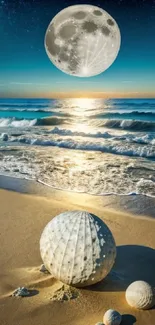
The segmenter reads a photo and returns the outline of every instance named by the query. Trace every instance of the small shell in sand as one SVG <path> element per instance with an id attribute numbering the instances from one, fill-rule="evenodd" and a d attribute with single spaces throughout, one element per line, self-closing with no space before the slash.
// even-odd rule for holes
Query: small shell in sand
<path id="1" fill-rule="evenodd" d="M 120 313 L 114 310 L 110 309 L 104 314 L 103 321 L 104 325 L 120 325 L 122 318 L 123 317 L 119 314 Z"/>
<path id="2" fill-rule="evenodd" d="M 42 264 L 40 268 L 40 272 L 48 274 L 49 273 L 44 264 Z"/>
<path id="3" fill-rule="evenodd" d="M 22 296 L 20 297 L 25 297 L 30 295 L 30 293 L 28 289 L 24 287 L 19 287 L 19 289 L 18 287 L 12 295 L 13 296 L 18 296 L 16 297 Z"/>
<path id="4" fill-rule="evenodd" d="M 126 295 L 125 293 L 127 303 L 132 307 L 139 309 L 150 309 L 155 303 L 155 293 L 153 289 L 147 282 L 143 281 L 136 281 L 129 285 L 129 286 L 126 291 Z"/>

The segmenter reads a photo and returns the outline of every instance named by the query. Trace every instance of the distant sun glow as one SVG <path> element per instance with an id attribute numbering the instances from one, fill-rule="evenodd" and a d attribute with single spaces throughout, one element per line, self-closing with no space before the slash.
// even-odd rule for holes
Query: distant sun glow
<path id="1" fill-rule="evenodd" d="M 84 109 L 88 109 L 89 107 L 89 109 L 93 108 L 94 102 L 94 100 L 90 98 L 78 98 L 74 99 L 74 104 L 78 106 L 77 107 L 81 110 L 82 109 L 84 110 L 81 112 L 85 113 Z"/>
<path id="2" fill-rule="evenodd" d="M 95 106 L 94 99 L 88 98 L 76 98 L 74 99 L 70 99 L 71 103 L 72 110 L 72 114 L 75 115 L 74 126 L 75 130 L 79 132 L 83 132 L 88 133 L 90 132 L 90 128 L 87 124 L 88 115 L 89 117 L 91 114 L 91 109 L 93 112 L 93 110 Z"/>

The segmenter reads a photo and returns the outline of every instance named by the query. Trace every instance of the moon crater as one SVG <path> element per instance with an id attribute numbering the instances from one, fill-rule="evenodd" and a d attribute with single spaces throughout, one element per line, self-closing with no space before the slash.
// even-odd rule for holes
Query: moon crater
<path id="1" fill-rule="evenodd" d="M 106 36 L 109 36 L 110 33 L 110 29 L 106 26 L 102 26 L 101 29 L 102 33 Z"/>
<path id="2" fill-rule="evenodd" d="M 50 34 L 48 35 L 47 36 L 47 44 L 48 44 L 47 48 L 50 53 L 50 54 L 54 56 L 58 54 L 60 50 L 60 47 L 59 46 L 55 44 L 55 38 L 53 35 L 53 39 Z"/>
<path id="3" fill-rule="evenodd" d="M 95 10 L 94 9 L 93 14 L 97 16 L 102 16 L 103 13 L 99 10 Z"/>
<path id="4" fill-rule="evenodd" d="M 98 75 L 110 67 L 117 57 L 120 48 L 121 38 L 119 28 L 115 20 L 104 10 L 96 6 L 90 5 L 73 5 L 62 10 L 53 18 L 47 29 L 45 36 L 45 49 L 49 58 L 56 67 L 65 73 L 80 77 L 88 77 Z"/>
<path id="5" fill-rule="evenodd" d="M 97 30 L 98 26 L 97 28 L 97 24 L 96 24 L 92 21 L 85 21 L 82 26 L 82 29 L 88 33 L 92 33 Z"/>
<path id="6" fill-rule="evenodd" d="M 69 60 L 69 58 L 67 54 L 65 53 L 67 52 L 61 51 L 59 55 L 60 62 L 61 61 L 65 61 L 65 62 Z"/>
<path id="7" fill-rule="evenodd" d="M 69 23 L 64 26 L 62 26 L 59 32 L 59 34 L 61 38 L 66 40 L 71 38 L 72 37 L 76 34 L 76 26 L 74 24 L 70 23 Z"/>
<path id="8" fill-rule="evenodd" d="M 113 20 L 112 19 L 108 19 L 107 22 L 110 26 L 114 26 L 115 24 Z"/>
<path id="9" fill-rule="evenodd" d="M 72 15 L 74 18 L 79 19 L 80 19 L 80 20 L 85 18 L 86 17 L 86 13 L 82 11 L 80 11 Z"/>

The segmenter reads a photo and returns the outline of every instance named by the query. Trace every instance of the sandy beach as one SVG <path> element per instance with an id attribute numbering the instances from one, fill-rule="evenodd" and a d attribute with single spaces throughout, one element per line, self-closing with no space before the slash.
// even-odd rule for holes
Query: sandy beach
<path id="1" fill-rule="evenodd" d="M 125 300 L 125 290 L 130 283 L 135 280 L 145 280 L 155 286 L 155 253 L 154 249 L 155 245 L 155 222 L 152 211 L 152 216 L 138 215 L 134 215 L 128 212 L 120 211 L 108 206 L 108 198 L 104 198 L 87 195 L 52 190 L 47 197 L 40 190 L 40 195 L 34 192 L 30 186 L 29 194 L 3 189 L 0 190 L 0 205 L 1 209 L 0 218 L 0 243 L 1 247 L 0 264 L 0 276 L 1 280 L 0 289 L 0 324 L 11 325 L 25 325 L 29 324 L 38 325 L 46 324 L 57 325 L 93 325 L 102 320 L 104 312 L 110 308 L 118 310 L 123 316 L 122 324 L 152 325 L 155 324 L 155 308 L 148 311 L 138 311 L 128 306 Z M 93 286 L 82 289 L 75 289 L 75 298 L 67 301 L 55 300 L 52 298 L 59 292 L 63 291 L 63 284 L 51 277 L 51 275 L 40 272 L 40 267 L 42 263 L 39 250 L 39 242 L 42 231 L 47 223 L 56 215 L 64 211 L 77 209 L 86 210 L 99 216 L 108 225 L 114 236 L 117 247 L 117 256 L 115 266 L 105 280 Z M 32 296 L 23 298 L 9 296 L 20 286 L 24 286 L 31 290 Z M 20 192 L 29 192 L 26 186 L 21 185 Z M 23 184 L 23 182 L 17 181 L 17 183 Z"/>

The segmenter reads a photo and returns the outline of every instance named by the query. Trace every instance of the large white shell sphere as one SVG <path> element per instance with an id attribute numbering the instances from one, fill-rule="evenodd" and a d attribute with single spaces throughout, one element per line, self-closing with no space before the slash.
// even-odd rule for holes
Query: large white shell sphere
<path id="1" fill-rule="evenodd" d="M 129 305 L 138 309 L 148 309 L 152 307 L 155 303 L 155 294 L 154 290 L 147 282 L 143 281 L 136 281 L 129 285 L 129 286 L 126 291 L 126 300 Z"/>
<path id="2" fill-rule="evenodd" d="M 83 5 L 76 5 L 70 6 L 62 10 L 53 18 L 48 27 L 45 36 L 45 40 L 44 42 L 47 55 L 54 65 L 62 71 L 68 74 L 80 77 L 88 77 L 97 75 L 108 69 L 111 64 L 113 63 L 117 56 L 120 48 L 121 40 L 120 30 L 115 20 L 106 11 L 99 7 L 91 5 L 81 4 Z"/>
<path id="3" fill-rule="evenodd" d="M 120 313 L 114 310 L 110 309 L 104 314 L 103 321 L 104 325 L 120 325 L 122 318 L 123 317 L 119 314 Z"/>
<path id="4" fill-rule="evenodd" d="M 81 211 L 69 211 L 60 214 L 52 219 L 47 225 L 43 231 L 40 241 L 40 250 L 42 259 L 48 271 L 56 278 L 67 284 L 79 287 L 90 285 L 98 282 L 104 278 L 110 271 L 114 263 L 116 255 L 116 248 L 114 239 L 109 229 L 103 221 L 96 216 L 87 212 Z"/>

